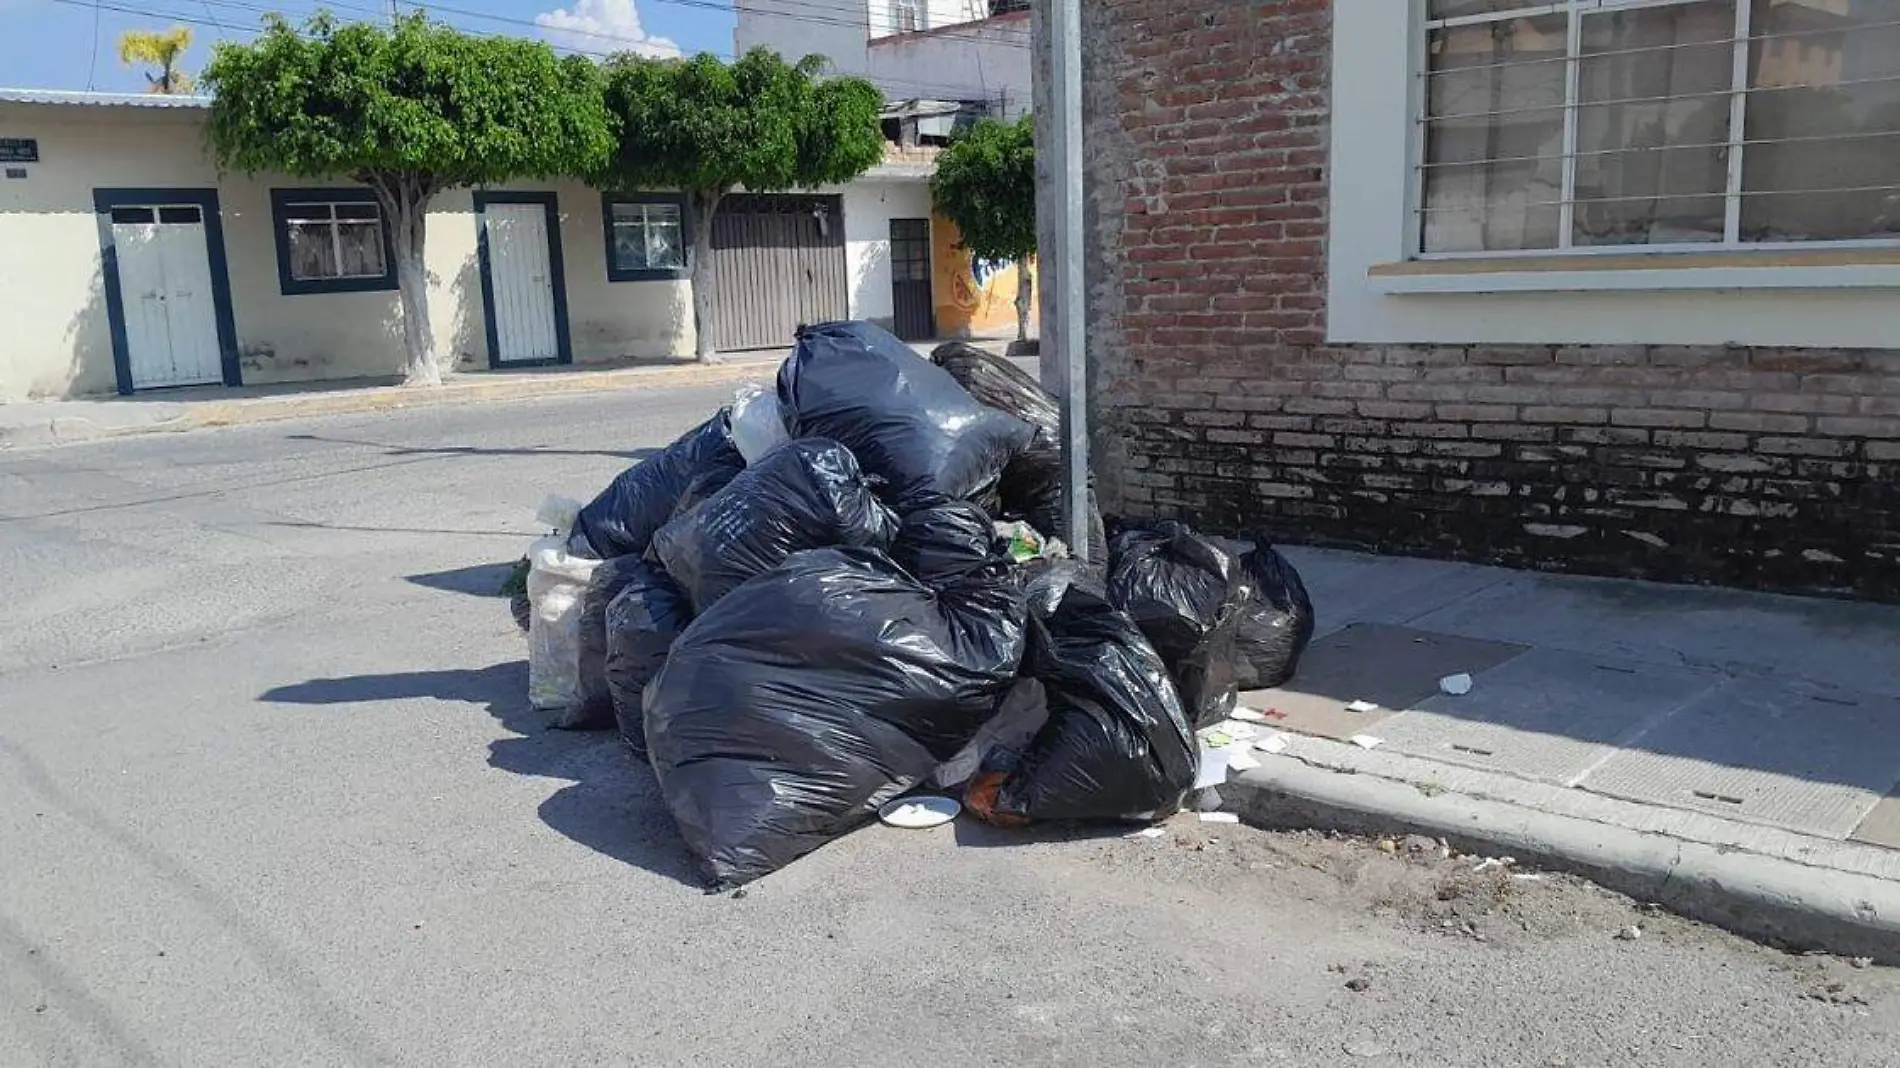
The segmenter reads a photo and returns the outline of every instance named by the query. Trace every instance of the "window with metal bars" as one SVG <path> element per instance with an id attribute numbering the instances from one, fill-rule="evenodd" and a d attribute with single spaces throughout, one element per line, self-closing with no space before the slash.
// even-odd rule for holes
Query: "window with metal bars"
<path id="1" fill-rule="evenodd" d="M 1834 243 L 1890 244 L 1900 240 L 1900 0 L 1427 0 L 1417 205 L 1421 253 L 1447 255 L 1537 251 L 1673 251 Z"/>

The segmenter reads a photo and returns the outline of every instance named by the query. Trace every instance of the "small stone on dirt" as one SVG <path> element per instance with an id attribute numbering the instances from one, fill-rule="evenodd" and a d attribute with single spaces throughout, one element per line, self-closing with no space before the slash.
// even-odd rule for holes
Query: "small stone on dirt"
<path id="1" fill-rule="evenodd" d="M 1347 981 L 1345 985 L 1347 990 L 1357 993 L 1361 993 L 1369 990 L 1372 985 L 1370 979 L 1363 977 L 1356 977 Z"/>
<path id="2" fill-rule="evenodd" d="M 1439 850 L 1439 845 L 1435 840 L 1421 835 L 1408 835 L 1404 840 L 1405 851 L 1409 854 L 1415 856 L 1425 856 L 1436 855 Z"/>
<path id="3" fill-rule="evenodd" d="M 1389 1052 L 1388 1048 L 1370 1040 L 1355 1040 L 1344 1045 L 1343 1050 L 1350 1056 L 1357 1058 L 1374 1058 L 1386 1056 Z"/>
<path id="4" fill-rule="evenodd" d="M 1640 927 L 1635 925 L 1631 925 L 1623 928 L 1617 932 L 1615 936 L 1617 940 L 1630 941 L 1634 941 L 1640 939 L 1642 935 L 1642 931 Z"/>

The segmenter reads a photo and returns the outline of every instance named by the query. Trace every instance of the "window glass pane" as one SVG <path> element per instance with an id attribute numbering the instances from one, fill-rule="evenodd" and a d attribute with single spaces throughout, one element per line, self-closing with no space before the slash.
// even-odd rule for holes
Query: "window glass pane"
<path id="1" fill-rule="evenodd" d="M 348 220 L 380 220 L 380 211 L 377 205 L 370 203 L 341 203 L 333 206 L 337 218 Z"/>
<path id="2" fill-rule="evenodd" d="M 1574 225 L 1573 242 L 1578 245 L 1610 245 L 1721 242 L 1725 232 L 1728 139 L 1734 63 L 1735 0 L 1705 1 L 1589 15 L 1581 21 Z"/>
<path id="3" fill-rule="evenodd" d="M 682 268 L 686 265 L 681 230 L 678 221 L 670 223 L 660 222 L 650 223 L 646 231 L 646 256 L 648 266 L 654 268 Z"/>
<path id="4" fill-rule="evenodd" d="M 1750 84 L 1743 172 L 1742 238 L 1749 241 L 1791 241 L 1893 237 L 1900 234 L 1900 26 L 1900 0 L 1752 0 Z"/>
<path id="5" fill-rule="evenodd" d="M 1503 20 L 1431 32 L 1424 194 L 1424 250 L 1430 252 L 1553 248 L 1557 243 L 1562 188 L 1561 165 L 1567 41 L 1567 15 Z"/>
<path id="6" fill-rule="evenodd" d="M 289 259 L 291 278 L 299 280 L 319 280 L 338 277 L 338 269 L 330 224 L 292 223 L 287 226 Z"/>
<path id="7" fill-rule="evenodd" d="M 613 227 L 614 245 L 614 261 L 616 268 L 623 270 L 639 270 L 648 268 L 644 227 L 636 223 L 630 224 L 617 221 Z"/>
<path id="8" fill-rule="evenodd" d="M 338 224 L 337 235 L 341 256 L 340 273 L 341 277 L 382 277 L 386 272 L 381 227 L 375 223 L 353 222 Z"/>
<path id="9" fill-rule="evenodd" d="M 1479 14 L 1517 10 L 1549 4 L 1549 0 L 1498 0 L 1428 0 L 1428 19 L 1452 18 Z"/>
<path id="10" fill-rule="evenodd" d="M 200 209 L 194 206 L 183 207 L 165 207 L 158 209 L 158 220 L 162 223 L 183 224 L 198 223 L 202 221 Z"/>

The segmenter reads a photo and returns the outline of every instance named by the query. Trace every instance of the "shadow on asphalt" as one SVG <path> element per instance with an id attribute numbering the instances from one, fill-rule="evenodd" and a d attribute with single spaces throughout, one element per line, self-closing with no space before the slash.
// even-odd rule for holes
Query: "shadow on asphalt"
<path id="1" fill-rule="evenodd" d="M 424 573 L 406 576 L 406 581 L 430 589 L 487 597 L 503 597 L 502 589 L 514 566 L 512 561 L 471 566 L 432 573 Z"/>
<path id="2" fill-rule="evenodd" d="M 573 841 L 609 857 L 697 889 L 705 887 L 668 812 L 651 769 L 635 759 L 616 731 L 573 732 L 550 728 L 551 714 L 532 708 L 527 698 L 526 661 L 512 661 L 485 668 L 394 673 L 313 680 L 274 688 L 260 696 L 266 702 L 309 705 L 373 704 L 378 702 L 429 699 L 479 705 L 515 736 L 490 742 L 489 766 L 516 774 L 571 782 L 540 804 L 538 814 L 547 826 Z"/>
<path id="3" fill-rule="evenodd" d="M 388 456 L 602 456 L 619 457 L 632 462 L 638 462 L 658 453 L 659 448 L 645 447 L 625 450 L 603 449 L 569 449 L 535 446 L 521 447 L 467 446 L 414 446 L 312 434 L 289 434 L 286 440 L 358 446 L 380 449 Z"/>

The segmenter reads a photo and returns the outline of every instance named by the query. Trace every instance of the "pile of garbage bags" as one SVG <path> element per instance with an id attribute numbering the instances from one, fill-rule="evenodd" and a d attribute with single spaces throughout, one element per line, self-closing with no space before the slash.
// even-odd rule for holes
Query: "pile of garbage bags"
<path id="1" fill-rule="evenodd" d="M 1010 362 L 956 342 L 925 358 L 873 324 L 846 322 L 803 327 L 773 389 L 745 386 L 727 408 L 620 475 L 586 506 L 551 501 L 540 518 L 555 531 L 529 548 L 527 576 L 530 698 L 563 729 L 616 729 L 653 772 L 684 839 L 712 886 L 740 886 L 876 818 L 882 805 L 922 787 L 960 791 L 967 813 L 1002 827 L 1049 821 L 1149 821 L 1179 810 L 1197 777 L 1197 728 L 1227 715 L 1239 689 L 1277 685 L 1291 675 L 1312 631 L 1312 606 L 1295 570 L 1267 544 L 1208 538 L 1176 522 L 1126 527 L 1109 540 L 1091 499 L 1087 564 L 1051 535 L 1064 527 L 1056 400 Z"/>

